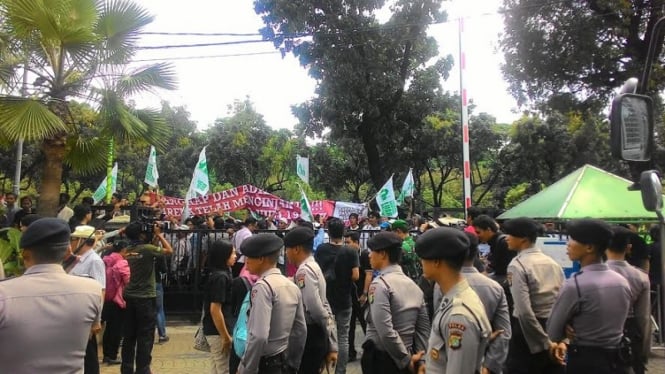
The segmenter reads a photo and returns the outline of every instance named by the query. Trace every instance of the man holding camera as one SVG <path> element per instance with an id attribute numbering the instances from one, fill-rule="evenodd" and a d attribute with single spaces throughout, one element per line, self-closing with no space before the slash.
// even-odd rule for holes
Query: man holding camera
<path id="1" fill-rule="evenodd" d="M 170 244 L 164 237 L 159 226 L 138 222 L 132 222 L 125 229 L 125 235 L 131 243 L 127 250 L 127 259 L 130 269 L 130 280 L 124 291 L 124 298 L 126 302 L 126 307 L 121 374 L 149 374 L 156 321 L 156 306 L 155 261 L 173 252 Z M 157 245 L 151 244 L 151 241 Z"/>

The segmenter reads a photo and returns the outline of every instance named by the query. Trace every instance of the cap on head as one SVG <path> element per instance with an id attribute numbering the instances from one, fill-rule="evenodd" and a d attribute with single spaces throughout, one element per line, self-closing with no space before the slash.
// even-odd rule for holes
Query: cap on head
<path id="1" fill-rule="evenodd" d="M 392 224 L 392 229 L 395 230 L 399 230 L 403 232 L 408 232 L 409 230 L 409 224 L 404 220 L 400 220 L 395 220 Z"/>
<path id="2" fill-rule="evenodd" d="M 502 227 L 505 234 L 513 236 L 513 237 L 530 239 L 531 241 L 535 241 L 542 227 L 534 220 L 529 218 L 522 217 L 505 221 Z"/>
<path id="3" fill-rule="evenodd" d="M 415 247 L 415 251 L 418 256 L 423 259 L 430 260 L 440 259 L 445 260 L 455 260 L 460 266 L 466 256 L 470 246 L 469 239 L 463 231 L 457 229 L 446 227 L 438 227 L 427 231 L 419 236 L 416 241 Z"/>
<path id="4" fill-rule="evenodd" d="M 283 242 L 285 247 L 290 248 L 295 247 L 299 245 L 306 245 L 312 242 L 315 236 L 314 232 L 311 228 L 303 226 L 299 226 L 289 231 L 284 237 Z M 310 250 L 313 248 L 309 248 Z"/>
<path id="5" fill-rule="evenodd" d="M 30 249 L 36 247 L 42 247 L 50 245 L 65 245 L 69 244 L 70 236 L 70 228 L 62 219 L 48 217 L 39 219 L 31 224 L 22 235 L 18 246 L 23 249 Z"/>
<path id="6" fill-rule="evenodd" d="M 574 240 L 583 244 L 595 246 L 597 251 L 601 253 L 608 247 L 611 241 L 613 234 L 611 227 L 603 221 L 594 219 L 581 219 L 568 222 L 566 226 L 568 235 Z"/>
<path id="7" fill-rule="evenodd" d="M 240 252 L 244 255 L 251 258 L 258 258 L 271 255 L 280 250 L 284 244 L 281 238 L 271 233 L 261 233 L 259 234 L 253 235 L 243 241 L 240 247 Z"/>
<path id="8" fill-rule="evenodd" d="M 367 242 L 367 246 L 373 251 L 385 250 L 401 246 L 403 240 L 393 232 L 379 232 L 371 237 Z"/>
<path id="9" fill-rule="evenodd" d="M 81 225 L 76 227 L 74 231 L 71 235 L 72 238 L 81 238 L 85 239 L 92 238 L 92 235 L 93 237 L 95 231 L 95 227 L 87 225 Z"/>

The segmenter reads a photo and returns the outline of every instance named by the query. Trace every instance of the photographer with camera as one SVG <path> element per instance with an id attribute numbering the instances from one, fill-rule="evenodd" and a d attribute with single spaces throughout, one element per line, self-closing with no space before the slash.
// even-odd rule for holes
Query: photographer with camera
<path id="1" fill-rule="evenodd" d="M 124 334 L 124 340 L 122 350 L 122 359 L 121 374 L 150 374 L 151 355 L 154 341 L 154 334 L 156 322 L 156 303 L 155 260 L 161 259 L 166 255 L 171 255 L 173 251 L 170 244 L 164 237 L 161 231 L 161 227 L 152 220 L 142 220 L 131 222 L 125 229 L 125 235 L 130 242 L 126 256 L 130 269 L 130 280 L 124 291 L 124 298 L 126 302 Z"/>

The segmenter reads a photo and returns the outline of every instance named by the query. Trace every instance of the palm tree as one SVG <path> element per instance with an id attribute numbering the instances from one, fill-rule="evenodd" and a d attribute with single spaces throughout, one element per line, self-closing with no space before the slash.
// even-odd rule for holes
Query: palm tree
<path id="1" fill-rule="evenodd" d="M 140 30 L 154 19 L 146 10 L 128 0 L 0 0 L 0 43 L 9 47 L 0 56 L 0 80 L 7 83 L 15 81 L 17 69 L 12 69 L 10 61 L 28 61 L 22 64 L 33 80 L 28 98 L 9 94 L 0 96 L 0 137 L 13 141 L 21 139 L 40 142 L 45 161 L 40 188 L 39 213 L 53 216 L 57 207 L 64 162 L 83 174 L 103 170 L 107 163 L 107 156 L 115 141 L 142 139 L 159 147 L 164 145 L 166 127 L 153 110 L 134 110 L 126 105 L 126 100 L 131 94 L 158 87 L 169 89 L 175 88 L 175 78 L 168 64 L 156 64 L 125 73 L 124 69 L 136 52 Z M 91 133 L 87 127 L 75 122 L 69 112 L 68 101 L 75 98 L 98 104 L 101 132 Z"/>

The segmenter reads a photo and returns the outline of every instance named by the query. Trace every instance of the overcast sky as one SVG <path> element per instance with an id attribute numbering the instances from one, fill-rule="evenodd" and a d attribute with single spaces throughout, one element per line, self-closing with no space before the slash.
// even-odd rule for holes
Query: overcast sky
<path id="1" fill-rule="evenodd" d="M 185 105 L 201 129 L 208 127 L 217 118 L 227 116 L 227 105 L 248 95 L 272 128 L 293 128 L 297 120 L 291 115 L 291 105 L 303 102 L 313 96 L 315 83 L 292 55 L 282 58 L 270 43 L 248 43 L 250 44 L 152 50 L 139 51 L 136 60 L 167 59 L 174 64 L 179 82 L 178 90 L 171 92 L 160 92 L 160 98 L 136 98 L 139 105 L 157 106 L 161 98 L 175 105 Z M 506 92 L 507 86 L 500 71 L 501 54 L 497 52 L 498 35 L 502 29 L 502 20 L 497 11 L 501 0 L 466 1 L 443 2 L 452 22 L 430 26 L 429 33 L 437 39 L 441 55 L 452 54 L 457 64 L 458 55 L 457 22 L 452 19 L 465 16 L 465 49 L 467 57 L 466 83 L 469 97 L 476 103 L 478 112 L 486 112 L 495 116 L 499 122 L 511 122 L 517 118 L 515 100 Z M 191 0 L 186 3 L 176 0 L 143 0 L 139 3 L 155 15 L 155 21 L 146 28 L 147 32 L 256 33 L 263 24 L 254 12 L 252 0 Z M 170 36 L 148 35 L 141 40 L 140 46 L 157 46 L 261 39 L 253 36 L 228 37 L 214 36 Z M 456 64 L 449 79 L 443 83 L 445 89 L 459 92 L 459 68 Z M 198 56 L 227 56 L 221 57 L 190 58 Z"/>

